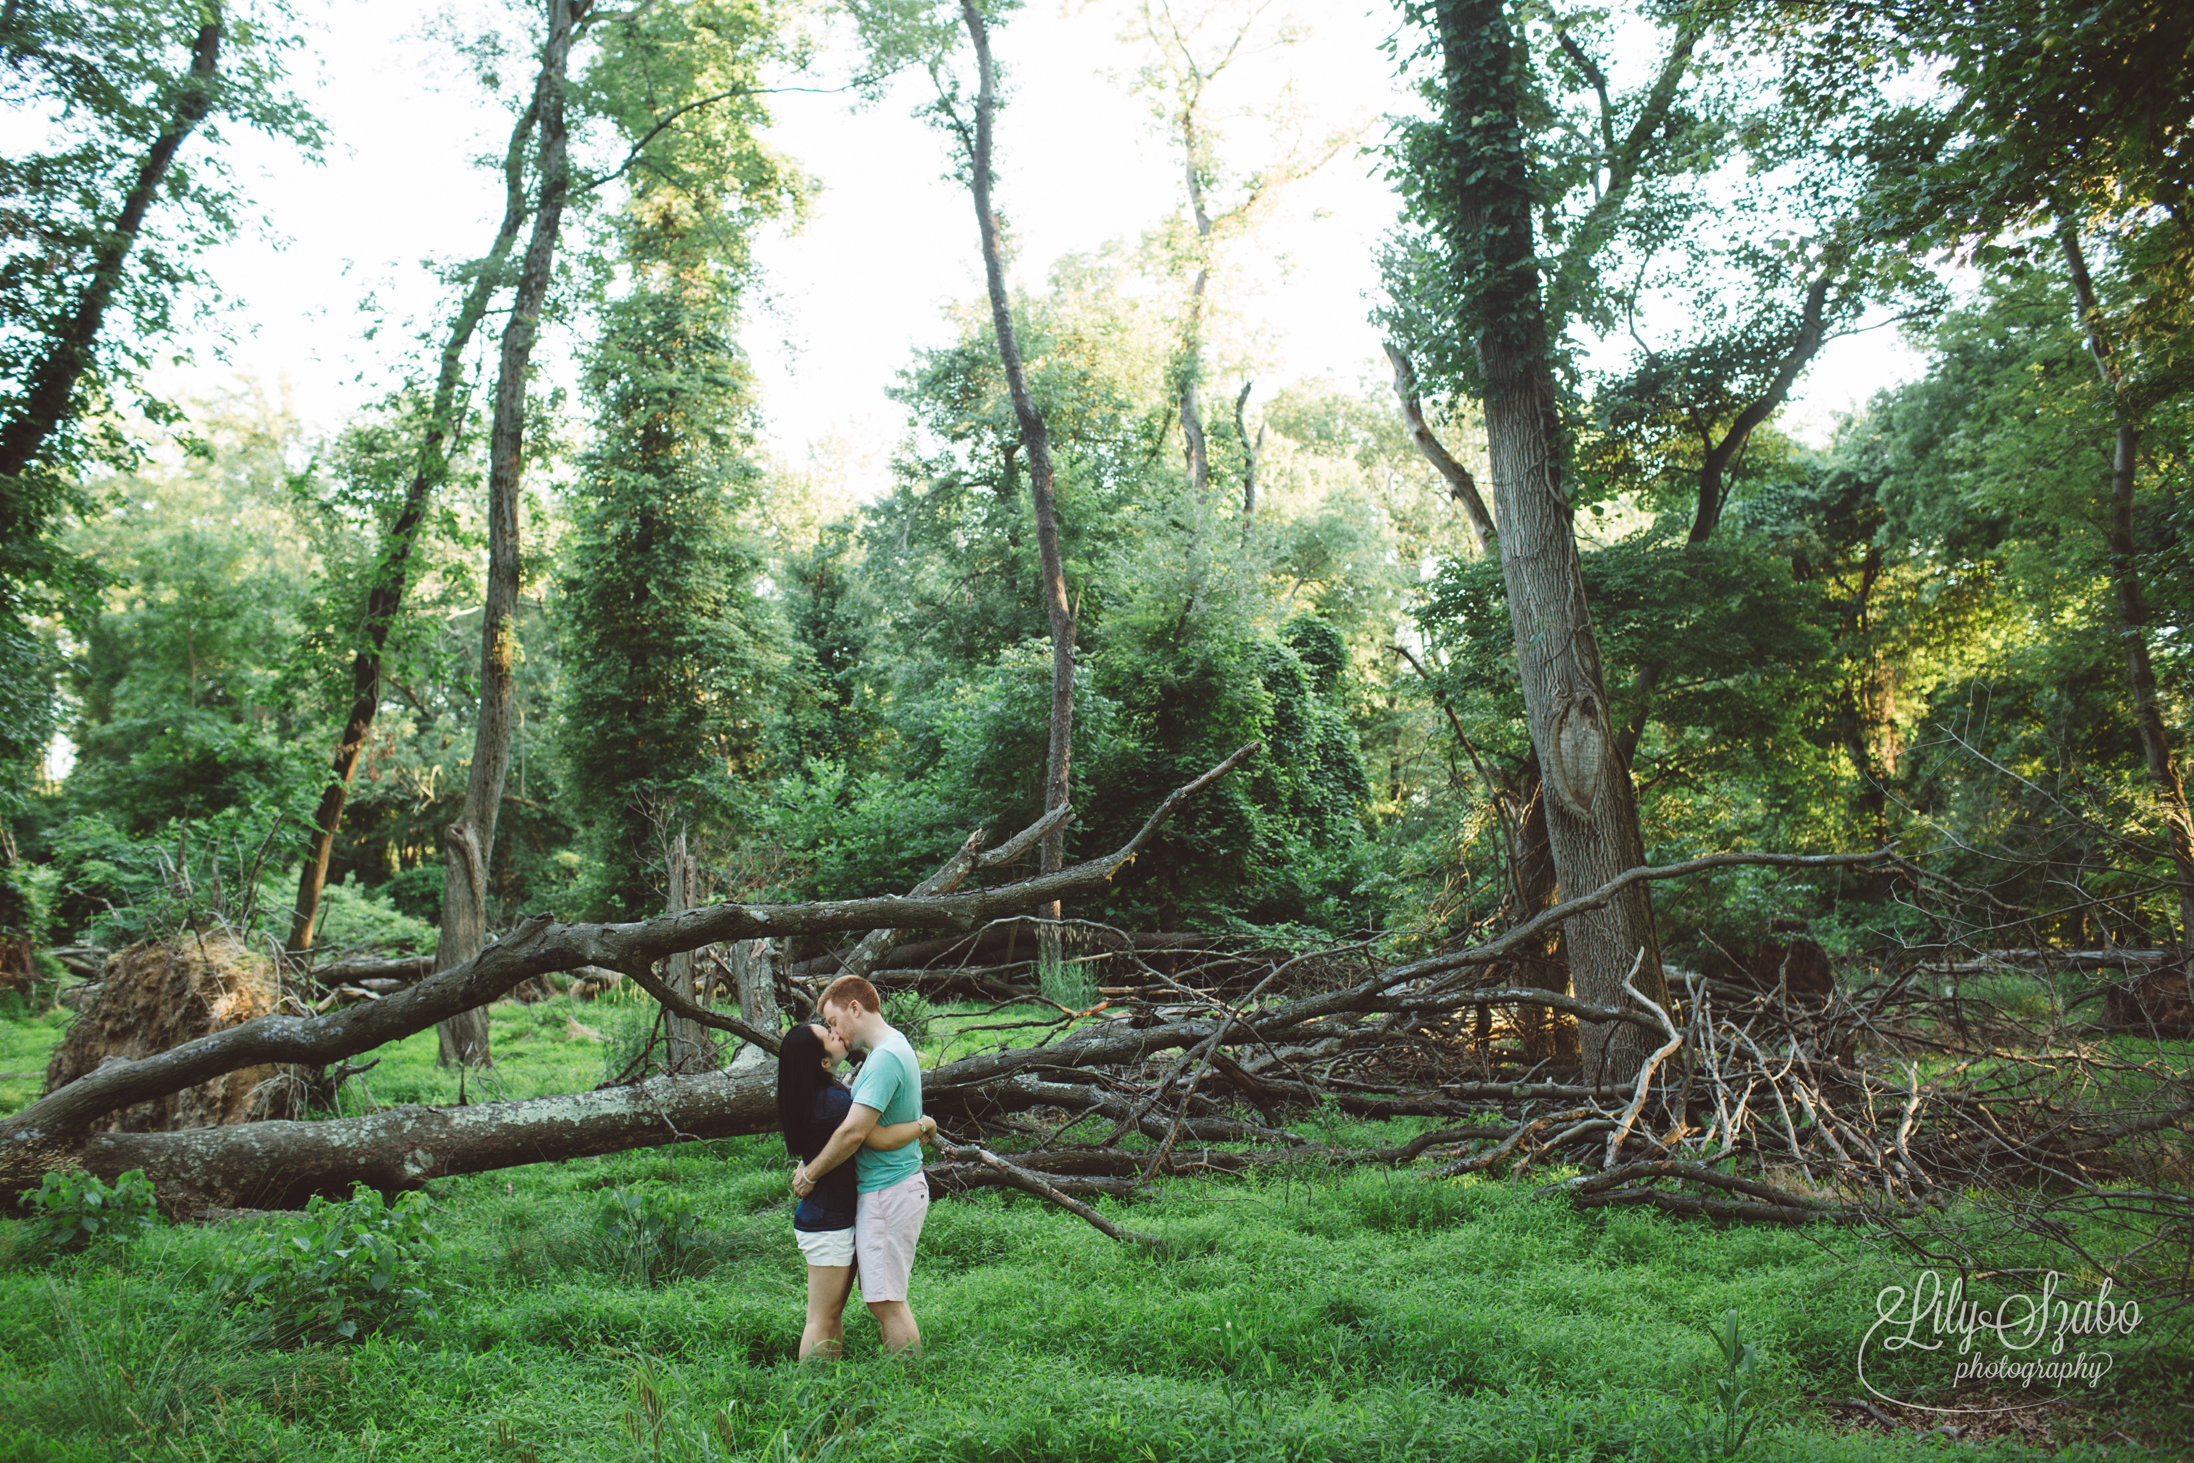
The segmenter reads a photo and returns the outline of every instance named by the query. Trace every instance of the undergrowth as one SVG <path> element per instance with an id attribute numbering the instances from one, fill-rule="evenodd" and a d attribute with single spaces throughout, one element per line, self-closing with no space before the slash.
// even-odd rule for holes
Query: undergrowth
<path id="1" fill-rule="evenodd" d="M 1862 1393 L 1853 1360 L 1883 1284 L 1908 1277 L 1909 1264 L 1850 1233 L 1711 1226 L 1638 1211 L 1579 1212 L 1532 1195 L 1535 1182 L 1307 1165 L 1245 1182 L 1165 1181 L 1132 1222 L 1171 1241 L 1162 1257 L 1111 1244 L 1076 1219 L 1000 1190 L 931 1207 L 913 1290 L 928 1353 L 916 1361 L 882 1356 L 875 1326 L 855 1304 L 843 1363 L 795 1363 L 805 1277 L 790 1236 L 782 1143 L 764 1134 L 439 1181 L 420 1202 L 438 1242 L 374 1271 L 434 1299 L 351 1335 L 269 1337 L 264 1306 L 238 1297 L 234 1267 L 301 1224 L 295 1218 L 156 1228 L 40 1260 L 17 1243 L 21 1222 L 0 1226 L 0 1463 L 110 1459 L 706 1459 L 1193 1460 L 1872 1459 L 1940 1457 L 1943 1439 L 1854 1431 L 1823 1404 Z M 2053 1410 L 2051 1441 L 2070 1456 L 2170 1454 L 2186 1423 L 2183 1380 L 2194 1349 L 2165 1322 L 2120 1346 L 2112 1372 Z M 544 1053 L 538 1070 L 599 1071 L 599 1046 L 563 1023 L 601 1028 L 608 1011 L 558 1002 L 497 1011 L 498 1054 Z M 1940 1357 L 1904 1353 L 1871 1380 L 1939 1400 L 1950 1379 Z M 1357 1143 L 1393 1143 L 1421 1123 L 1356 1124 L 1313 1113 L 1304 1121 Z M 401 1052 L 377 1071 L 376 1096 L 404 1091 L 417 1075 Z M 1959 1454 L 2025 1458 L 2026 1444 L 2000 1438 Z M 941 1012 L 936 1040 L 971 1015 Z M 286 1303 L 310 1307 L 309 1276 Z"/>

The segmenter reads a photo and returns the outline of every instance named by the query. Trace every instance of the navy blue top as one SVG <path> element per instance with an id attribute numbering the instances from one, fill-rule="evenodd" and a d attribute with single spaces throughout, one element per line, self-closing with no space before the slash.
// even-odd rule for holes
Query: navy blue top
<path id="1" fill-rule="evenodd" d="M 855 1223 L 857 1199 L 855 1162 L 850 1158 L 823 1176 L 794 1214 L 794 1228 L 805 1231 L 828 1231 L 851 1228 Z M 826 1085 L 818 1092 L 808 1130 L 799 1137 L 799 1151 L 804 1159 L 812 1161 L 822 1152 L 851 1109 L 851 1095 L 844 1087 Z"/>

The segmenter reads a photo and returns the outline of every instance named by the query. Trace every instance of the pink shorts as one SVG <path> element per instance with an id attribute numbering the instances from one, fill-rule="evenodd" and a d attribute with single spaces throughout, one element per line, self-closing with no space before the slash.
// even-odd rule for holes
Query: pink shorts
<path id="1" fill-rule="evenodd" d="M 907 1300 L 916 1247 L 930 1201 L 927 1174 L 918 1172 L 886 1188 L 858 1194 L 855 1240 L 858 1267 L 856 1272 L 864 1303 Z"/>

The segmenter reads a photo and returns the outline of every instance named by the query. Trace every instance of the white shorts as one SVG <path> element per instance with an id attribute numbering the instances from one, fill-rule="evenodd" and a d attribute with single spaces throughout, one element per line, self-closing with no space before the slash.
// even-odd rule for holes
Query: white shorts
<path id="1" fill-rule="evenodd" d="M 915 1252 L 930 1200 L 927 1173 L 919 1171 L 886 1188 L 858 1194 L 855 1234 L 859 1258 L 858 1278 L 864 1302 L 906 1301 Z"/>
<path id="2" fill-rule="evenodd" d="M 822 1231 L 794 1230 L 796 1241 L 810 1267 L 846 1267 L 853 1263 L 855 1252 L 855 1229 L 849 1228 Z"/>

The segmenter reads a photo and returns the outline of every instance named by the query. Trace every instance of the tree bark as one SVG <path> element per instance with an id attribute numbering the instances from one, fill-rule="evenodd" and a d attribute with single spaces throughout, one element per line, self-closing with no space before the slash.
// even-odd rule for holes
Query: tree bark
<path id="1" fill-rule="evenodd" d="M 111 228 L 104 232 L 92 254 L 90 273 L 70 315 L 35 366 L 30 369 L 20 404 L 0 428 L 0 477 L 19 477 L 37 458 L 68 415 L 74 391 L 93 361 L 93 349 L 130 253 L 180 147 L 211 111 L 225 22 L 221 5 L 212 0 L 200 6 L 201 21 L 192 44 L 190 68 L 172 103 L 168 121 L 145 154 Z"/>
<path id="2" fill-rule="evenodd" d="M 980 83 L 970 161 L 970 184 L 979 227 L 986 282 L 1002 364 L 1027 457 L 1046 608 L 1053 648 L 1053 679 L 1044 805 L 1047 812 L 1068 804 L 1071 752 L 1076 625 L 1064 582 L 1048 427 L 1031 394 L 1018 343 L 1004 271 L 998 222 L 991 201 L 993 121 L 996 103 L 996 76 L 985 22 L 975 0 L 962 0 L 962 15 L 978 60 Z M 1064 825 L 1044 836 L 1039 867 L 1047 874 L 1064 867 Z"/>
<path id="3" fill-rule="evenodd" d="M 2075 226 L 2068 221 L 2060 226 L 2060 243 L 2068 265 L 2083 333 L 2113 407 L 2113 450 L 2105 533 L 2119 638 L 2134 701 L 2135 719 L 2149 775 L 2162 807 L 2178 888 L 2181 947 L 2194 954 L 2194 838 L 2185 791 L 2162 716 L 2147 634 L 2148 615 L 2138 571 L 2132 520 L 2141 424 L 2119 362 L 2105 331 L 2105 323 Z M 2194 989 L 2194 967 L 2187 978 Z"/>
<path id="4" fill-rule="evenodd" d="M 674 1012 L 665 1014 L 667 1070 L 673 1076 L 715 1071 L 720 1064 L 719 1053 L 705 1026 Z M 685 834 L 681 832 L 668 851 L 666 915 L 673 917 L 683 914 L 692 904 L 692 873 Z M 676 993 L 705 1006 L 707 982 L 696 982 L 697 963 L 693 951 L 674 952 L 664 963 L 664 980 Z"/>
<path id="5" fill-rule="evenodd" d="M 313 1122 L 275 1121 L 156 1134 L 101 1134 L 88 1140 L 74 1161 L 107 1179 L 133 1169 L 144 1170 L 168 1210 L 185 1212 L 208 1207 L 297 1208 L 314 1195 L 341 1197 L 356 1181 L 384 1191 L 415 1188 L 433 1178 L 689 1141 L 772 1131 L 776 1126 L 774 1067 L 663 1077 L 598 1091 L 461 1107 L 400 1106 L 364 1117 Z"/>
<path id="6" fill-rule="evenodd" d="M 548 0 L 548 27 L 537 94 L 539 115 L 539 195 L 510 317 L 503 334 L 490 444 L 488 580 L 482 620 L 481 696 L 463 811 L 444 836 L 448 849 L 437 964 L 447 970 L 470 961 L 486 941 L 488 887 L 497 818 L 511 758 L 520 558 L 518 500 L 522 472 L 528 367 L 548 286 L 569 186 L 565 89 L 570 49 L 589 0 Z M 492 1064 L 486 1011 L 468 1008 L 440 1025 L 439 1060 L 443 1066 Z"/>
<path id="7" fill-rule="evenodd" d="M 1548 835 L 1562 892 L 1595 889 L 1644 862 L 1634 785 L 1614 753 L 1600 652 L 1584 591 L 1571 507 L 1563 496 L 1562 441 L 1535 249 L 1530 182 L 1521 121 L 1521 62 L 1503 0 L 1442 0 L 1433 6 L 1443 51 L 1445 108 L 1454 157 L 1451 175 L 1460 227 L 1453 254 L 1460 296 L 1473 302 L 1503 570 L 1529 727 L 1549 786 Z M 1578 996 L 1599 1005 L 1620 1005 L 1625 978 L 1643 953 L 1636 985 L 1650 999 L 1667 1004 L 1650 899 L 1642 884 L 1632 884 L 1601 910 L 1569 920 L 1563 938 Z M 1629 1025 L 1590 1032 L 1584 1042 L 1587 1078 L 1620 1080 L 1636 1073 L 1654 1042 Z"/>
<path id="8" fill-rule="evenodd" d="M 1244 454 L 1242 489 L 1242 515 L 1245 532 L 1254 519 L 1257 502 L 1257 473 L 1266 431 L 1262 423 L 1254 441 L 1248 435 L 1246 423 L 1246 405 L 1254 385 L 1253 381 L 1244 383 L 1235 400 L 1234 417 L 1238 439 Z"/>
<path id="9" fill-rule="evenodd" d="M 464 356 L 494 294 L 528 211 L 524 185 L 526 147 L 540 116 L 544 77 L 514 128 L 505 159 L 506 210 L 488 255 L 483 259 L 460 306 L 444 346 L 429 416 L 405 497 L 384 538 L 375 577 L 368 593 L 363 626 L 366 643 L 355 658 L 352 676 L 352 702 L 331 763 L 331 775 L 318 804 L 301 873 L 287 948 L 294 954 L 311 949 L 331 854 L 357 764 L 381 703 L 384 649 L 409 584 L 409 564 L 433 494 L 447 479 L 450 441 L 456 433 L 455 402 L 464 376 Z"/>
<path id="10" fill-rule="evenodd" d="M 728 966 L 742 1017 L 750 1027 L 773 1034 L 784 1030 L 777 996 L 778 952 L 774 940 L 735 941 L 729 948 Z"/>

